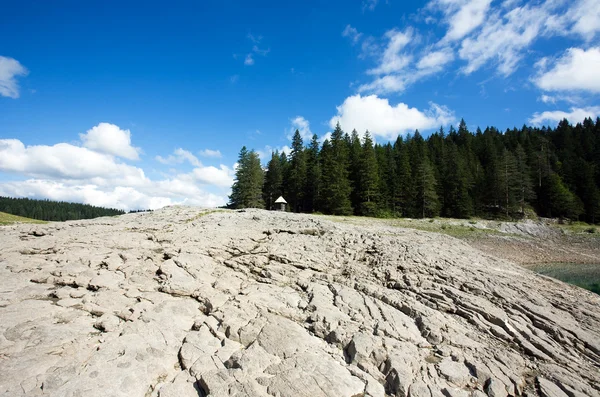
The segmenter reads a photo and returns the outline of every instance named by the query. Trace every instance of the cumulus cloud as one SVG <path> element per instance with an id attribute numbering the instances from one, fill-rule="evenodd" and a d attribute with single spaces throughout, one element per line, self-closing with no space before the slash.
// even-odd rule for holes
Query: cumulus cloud
<path id="1" fill-rule="evenodd" d="M 176 164 L 188 162 L 195 167 L 189 172 L 182 173 L 175 170 L 172 175 L 160 180 L 154 180 L 147 177 L 143 169 L 124 163 L 115 155 L 103 152 L 107 149 L 101 145 L 94 149 L 63 143 L 52 145 L 39 145 L 27 146 L 18 139 L 0 139 L 0 173 L 22 176 L 25 180 L 0 180 L 0 195 L 70 201 L 117 208 L 125 210 L 145 208 L 153 209 L 172 204 L 187 204 L 211 207 L 225 205 L 234 176 L 233 169 L 225 165 L 204 167 L 192 153 L 181 148 L 174 151 L 172 155 L 161 159 L 163 163 Z M 94 140 L 95 134 L 87 134 Z"/>
<path id="2" fill-rule="evenodd" d="M 15 98 L 19 98 L 19 86 L 15 77 L 24 76 L 28 74 L 28 70 L 20 64 L 20 62 L 12 58 L 0 56 L 0 95 L 6 97 Z"/>
<path id="3" fill-rule="evenodd" d="M 600 93 L 600 47 L 592 47 L 587 50 L 576 48 L 569 48 L 560 59 L 558 59 L 552 68 L 546 71 L 547 61 L 539 63 L 540 72 L 538 76 L 534 79 L 534 83 L 543 90 L 548 91 L 588 91 L 592 93 Z"/>
<path id="4" fill-rule="evenodd" d="M 232 169 L 224 165 L 220 165 L 219 168 L 212 166 L 195 168 L 193 171 L 193 174 L 195 178 L 199 183 L 223 187 L 229 187 L 233 184 L 234 172 Z"/>
<path id="5" fill-rule="evenodd" d="M 163 164 L 180 164 L 186 161 L 192 165 L 198 167 L 202 166 L 202 165 L 198 158 L 188 151 L 181 148 L 177 148 L 179 149 L 174 150 L 173 154 L 169 155 L 168 157 L 156 156 L 156 160 Z"/>
<path id="6" fill-rule="evenodd" d="M 264 149 L 259 150 L 255 150 L 261 160 L 265 163 L 269 161 L 271 159 L 271 155 L 275 150 L 279 153 L 284 153 L 288 155 L 291 154 L 291 148 L 287 145 L 285 145 L 277 147 L 273 147 L 269 145 L 265 145 Z"/>
<path id="7" fill-rule="evenodd" d="M 313 134 L 310 128 L 310 124 L 308 120 L 301 116 L 297 116 L 291 120 L 291 126 L 288 131 L 287 138 L 291 140 L 296 130 L 298 130 L 302 138 L 305 143 L 311 139 Z"/>
<path id="8" fill-rule="evenodd" d="M 131 135 L 130 130 L 123 130 L 114 124 L 106 123 L 101 123 L 89 130 L 84 134 L 79 134 L 84 147 L 91 149 L 95 151 L 133 160 L 139 159 L 140 149 L 131 145 Z"/>
<path id="9" fill-rule="evenodd" d="M 399 134 L 413 132 L 417 129 L 424 130 L 432 129 L 456 121 L 453 113 L 446 107 L 431 103 L 429 109 L 422 111 L 416 108 L 410 108 L 406 103 L 400 103 L 392 106 L 387 99 L 373 95 L 367 96 L 355 95 L 345 99 L 342 105 L 337 107 L 337 115 L 331 118 L 329 124 L 332 129 L 339 122 L 343 129 L 347 131 L 354 129 L 363 134 L 368 129 L 373 135 L 388 139 L 393 139 Z"/>
<path id="10" fill-rule="evenodd" d="M 118 162 L 113 156 L 65 143 L 61 143 L 51 146 L 42 145 L 36 146 L 26 146 L 18 139 L 1 139 L 0 144 L 0 171 L 21 174 L 29 176 L 61 179 L 71 179 L 80 180 L 96 178 L 111 179 L 119 178 L 135 185 L 146 182 L 146 178 L 142 169 Z"/>
<path id="11" fill-rule="evenodd" d="M 208 158 L 222 158 L 222 155 L 220 151 L 218 150 L 205 149 L 198 152 L 200 156 Z"/>
<path id="12" fill-rule="evenodd" d="M 246 58 L 245 56 L 244 64 L 249 66 L 254 64 L 255 62 L 253 58 L 253 54 L 247 54 Z"/>
<path id="13" fill-rule="evenodd" d="M 535 125 L 540 125 L 546 122 L 558 122 L 566 118 L 570 123 L 578 123 L 589 117 L 593 119 L 600 116 L 600 106 L 591 106 L 593 107 L 577 108 L 573 107 L 568 111 L 561 111 L 557 110 L 553 111 L 545 111 L 541 113 L 534 113 L 532 117 L 528 121 Z"/>

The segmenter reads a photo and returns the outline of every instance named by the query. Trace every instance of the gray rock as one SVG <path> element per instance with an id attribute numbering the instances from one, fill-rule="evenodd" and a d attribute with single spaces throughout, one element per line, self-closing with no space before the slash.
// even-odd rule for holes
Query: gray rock
<path id="1" fill-rule="evenodd" d="M 547 396 L 596 396 L 600 357 L 600 297 L 537 275 L 505 261 L 484 254 L 455 239 L 441 235 L 397 228 L 383 221 L 337 218 L 333 222 L 324 217 L 257 210 L 207 212 L 191 207 L 170 207 L 150 213 L 46 225 L 42 228 L 20 225 L 0 228 L 0 396 L 227 396 L 407 396 L 416 397 L 538 395 Z"/>

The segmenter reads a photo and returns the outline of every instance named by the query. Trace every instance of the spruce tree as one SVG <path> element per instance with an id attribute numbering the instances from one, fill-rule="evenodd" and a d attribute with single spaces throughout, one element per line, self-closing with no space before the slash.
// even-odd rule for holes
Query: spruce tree
<path id="1" fill-rule="evenodd" d="M 230 201 L 229 206 L 233 208 L 264 208 L 264 203 L 262 195 L 264 180 L 264 173 L 261 166 L 258 154 L 253 150 L 249 152 L 245 146 L 240 151 L 238 162 L 238 166 L 236 170 L 234 183 L 232 187 L 232 192 L 229 197 Z"/>
<path id="2" fill-rule="evenodd" d="M 352 214 L 352 209 L 350 199 L 351 188 L 348 173 L 348 165 L 349 161 L 348 154 L 348 147 L 349 143 L 345 138 L 339 122 L 331 135 L 330 149 L 328 148 L 327 156 L 323 162 L 323 207 L 326 212 L 336 215 L 348 215 Z M 325 143 L 323 149 L 325 152 Z"/>
<path id="3" fill-rule="evenodd" d="M 419 167 L 416 174 L 416 203 L 418 210 L 418 216 L 423 218 L 428 217 L 436 217 L 439 213 L 439 202 L 436 190 L 436 186 L 437 184 L 430 161 L 426 156 L 420 163 Z"/>
<path id="4" fill-rule="evenodd" d="M 365 131 L 364 142 L 362 146 L 362 152 L 360 155 L 360 166 L 358 180 L 358 195 L 360 199 L 360 214 L 367 216 L 375 216 L 377 213 L 377 202 L 379 186 L 378 166 L 372 139 L 369 131 Z"/>
<path id="5" fill-rule="evenodd" d="M 304 200 L 306 184 L 306 162 L 303 141 L 298 129 L 296 130 L 292 139 L 292 146 L 289 163 L 289 187 L 288 201 L 291 209 L 295 212 L 299 212 L 304 210 Z"/>
<path id="6" fill-rule="evenodd" d="M 306 182 L 306 195 L 305 199 L 306 205 L 306 212 L 312 213 L 317 210 L 320 198 L 321 178 L 321 167 L 319 159 L 320 155 L 318 138 L 316 134 L 312 138 L 310 145 L 306 150 L 307 175 Z"/>
<path id="7" fill-rule="evenodd" d="M 263 191 L 263 197 L 266 209 L 274 209 L 274 203 L 278 197 L 283 195 L 282 189 L 283 177 L 283 172 L 280 157 L 278 151 L 274 151 L 269 162 L 268 162 Z"/>

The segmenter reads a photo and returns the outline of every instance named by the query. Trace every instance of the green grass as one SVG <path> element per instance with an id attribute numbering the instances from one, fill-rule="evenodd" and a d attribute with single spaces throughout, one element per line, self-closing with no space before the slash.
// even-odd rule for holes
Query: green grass
<path id="1" fill-rule="evenodd" d="M 566 263 L 556 263 L 552 264 L 545 264 L 537 265 L 531 268 L 534 272 L 541 274 L 569 283 L 588 290 L 600 295 L 600 264 L 588 264 Z"/>
<path id="2" fill-rule="evenodd" d="M 0 212 L 0 225 L 8 225 L 16 223 L 26 223 L 43 224 L 48 223 L 45 221 L 37 220 L 18 216 L 2 212 Z"/>
<path id="3" fill-rule="evenodd" d="M 593 225 L 588 224 L 584 222 L 573 222 L 566 224 L 558 224 L 554 226 L 558 228 L 567 234 L 587 235 L 592 236 L 598 236 L 600 233 L 600 227 Z"/>

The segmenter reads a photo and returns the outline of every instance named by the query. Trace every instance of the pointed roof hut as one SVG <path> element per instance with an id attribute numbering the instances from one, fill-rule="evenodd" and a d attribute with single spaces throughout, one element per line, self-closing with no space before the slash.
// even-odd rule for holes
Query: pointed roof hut
<path id="1" fill-rule="evenodd" d="M 286 206 L 287 202 L 281 195 L 275 202 L 276 206 L 276 210 L 281 211 L 286 211 Z"/>

